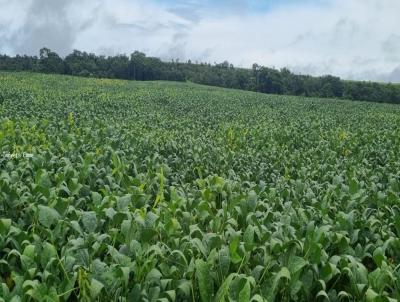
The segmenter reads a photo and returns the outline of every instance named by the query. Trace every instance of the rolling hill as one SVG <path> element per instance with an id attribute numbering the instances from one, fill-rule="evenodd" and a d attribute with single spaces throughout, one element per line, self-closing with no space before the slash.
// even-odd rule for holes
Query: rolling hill
<path id="1" fill-rule="evenodd" d="M 1 72 L 0 80 L 0 300 L 21 299 L 39 301 L 215 301 L 311 301 L 320 300 L 395 301 L 400 298 L 400 203 L 400 107 L 396 105 L 337 100 L 270 95 L 184 83 L 131 81 L 80 78 L 68 76 Z"/>

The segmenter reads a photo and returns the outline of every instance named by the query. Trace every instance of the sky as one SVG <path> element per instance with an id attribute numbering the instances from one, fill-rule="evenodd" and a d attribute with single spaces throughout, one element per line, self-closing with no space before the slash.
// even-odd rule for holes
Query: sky
<path id="1" fill-rule="evenodd" d="M 167 60 L 175 59 L 214 63 L 227 60 L 236 66 L 251 67 L 253 63 L 276 68 L 286 67 L 296 73 L 316 75 L 332 74 L 345 79 L 400 82 L 400 0 L 209 0 L 4 0 L 0 0 L 0 53 L 15 54 L 38 54 L 40 48 L 45 46 L 64 56 L 74 49 L 108 55 L 129 54 L 136 50 Z"/>

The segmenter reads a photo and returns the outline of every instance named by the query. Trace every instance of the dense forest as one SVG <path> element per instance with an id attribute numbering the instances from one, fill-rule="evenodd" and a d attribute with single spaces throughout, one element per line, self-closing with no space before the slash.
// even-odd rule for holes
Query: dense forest
<path id="1" fill-rule="evenodd" d="M 195 83 L 260 92 L 265 93 L 323 97 L 380 102 L 400 103 L 400 85 L 369 82 L 351 81 L 345 81 L 330 75 L 318 77 L 294 74 L 286 68 L 279 70 L 254 64 L 251 69 L 238 68 L 226 61 L 220 64 L 194 63 L 190 61 L 183 63 L 178 61 L 166 62 L 162 61 L 158 58 L 148 57 L 143 53 L 136 51 L 130 55 L 104 56 L 75 50 L 64 58 L 47 48 L 41 48 L 39 56 L 19 56 L 12 57 L 5 55 L 0 55 L 0 70 L 27 71 L 73 75 L 89 77 L 101 77 L 134 80 L 153 80 L 190 81 Z"/>

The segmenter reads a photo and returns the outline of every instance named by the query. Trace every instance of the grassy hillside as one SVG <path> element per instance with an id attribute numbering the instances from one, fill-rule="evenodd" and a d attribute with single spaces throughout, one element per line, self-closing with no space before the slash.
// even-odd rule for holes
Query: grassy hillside
<path id="1" fill-rule="evenodd" d="M 0 284 L 0 300 L 9 301 L 13 297 L 36 301 L 148 301 L 310 301 L 329 297 L 330 301 L 348 300 L 393 301 L 400 298 L 400 127 L 400 107 L 395 105 L 267 95 L 191 84 L 159 82 L 138 82 L 18 73 L 0 73 Z"/>

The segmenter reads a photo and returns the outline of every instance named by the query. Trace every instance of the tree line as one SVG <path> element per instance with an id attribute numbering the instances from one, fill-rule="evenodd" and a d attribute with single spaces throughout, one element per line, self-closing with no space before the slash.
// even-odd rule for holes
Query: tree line
<path id="1" fill-rule="evenodd" d="M 200 63 L 188 61 L 183 63 L 176 60 L 169 62 L 162 61 L 158 58 L 146 56 L 144 53 L 136 51 L 129 56 L 125 55 L 105 56 L 75 50 L 64 58 L 60 57 L 57 53 L 47 48 L 42 48 L 38 56 L 17 55 L 13 57 L 6 55 L 0 55 L 0 70 L 23 71 L 29 71 L 91 77 L 98 77 L 145 81 L 151 80 L 186 81 L 202 84 L 253 91 L 264 93 L 317 97 L 338 98 L 366 101 L 400 103 L 400 84 L 353 81 L 345 81 L 337 77 L 329 75 L 317 77 L 305 75 L 297 75 L 285 68 L 279 70 L 254 64 L 251 69 L 238 68 L 226 61 L 219 64 Z"/>

